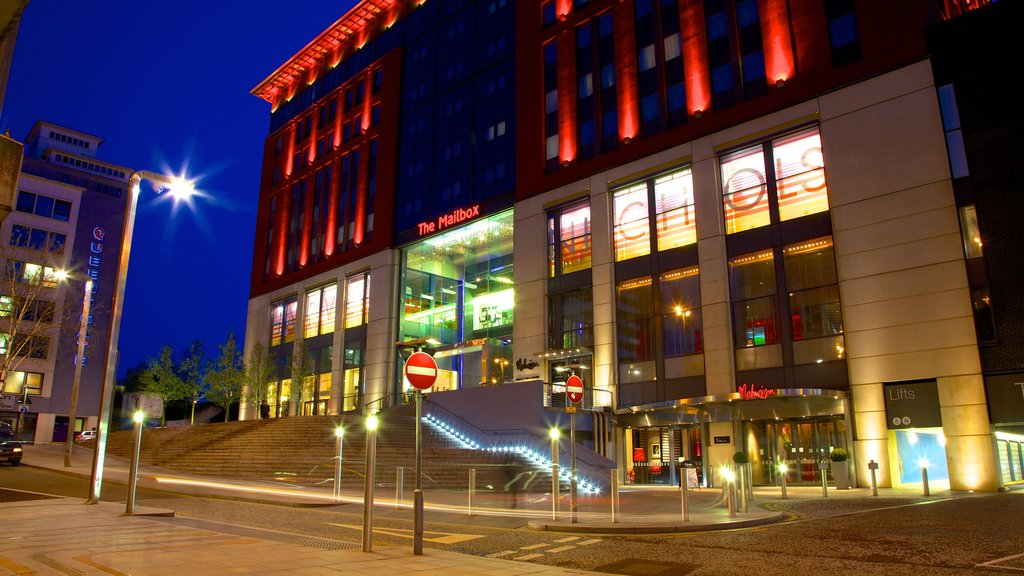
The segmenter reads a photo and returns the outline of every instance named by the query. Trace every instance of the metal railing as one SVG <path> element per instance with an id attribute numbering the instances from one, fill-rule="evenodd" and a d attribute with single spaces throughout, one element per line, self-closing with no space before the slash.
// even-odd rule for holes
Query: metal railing
<path id="1" fill-rule="evenodd" d="M 582 401 L 576 405 L 580 410 L 593 411 L 600 411 L 607 407 L 612 407 L 612 398 L 611 391 L 603 389 L 585 388 Z M 566 388 L 564 384 L 545 384 L 543 391 L 544 406 L 550 408 L 563 409 L 571 405 L 566 396 Z"/>

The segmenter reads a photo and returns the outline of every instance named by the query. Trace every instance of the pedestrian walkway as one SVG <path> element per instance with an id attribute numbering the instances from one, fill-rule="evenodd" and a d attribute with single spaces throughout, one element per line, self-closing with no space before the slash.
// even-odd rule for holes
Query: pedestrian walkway
<path id="1" fill-rule="evenodd" d="M 292 576 L 406 574 L 410 573 L 497 576 L 537 575 L 544 576 L 585 575 L 598 573 L 428 549 L 421 556 L 414 556 L 408 547 L 381 547 L 368 554 L 341 542 L 331 549 L 262 538 L 256 529 L 242 535 L 179 523 L 169 523 L 150 516 L 164 514 L 162 510 L 139 507 L 134 515 L 123 515 L 123 505 L 107 502 L 88 506 L 78 499 L 45 499 L 0 503 L 0 516 L 4 521 L 4 535 L 0 542 L 0 574 L 82 574 L 167 576 L 222 576 L 226 574 L 288 574 Z"/>

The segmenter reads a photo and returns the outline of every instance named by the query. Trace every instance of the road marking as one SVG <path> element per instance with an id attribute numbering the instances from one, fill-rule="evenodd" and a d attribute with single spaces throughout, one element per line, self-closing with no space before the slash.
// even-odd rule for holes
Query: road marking
<path id="1" fill-rule="evenodd" d="M 591 545 L 597 543 L 602 542 L 602 539 L 590 539 L 592 540 L 588 540 L 581 542 L 578 543 L 579 546 L 584 546 Z"/>
<path id="2" fill-rule="evenodd" d="M 546 547 L 551 545 L 547 543 L 541 543 L 537 544 L 520 547 L 520 550 L 531 550 Z"/>
<path id="3" fill-rule="evenodd" d="M 131 576 L 128 574 L 120 571 L 114 568 L 97 562 L 91 558 L 91 555 L 87 554 L 74 557 L 75 560 L 82 563 L 98 569 L 111 575 L 112 576 Z"/>
<path id="4" fill-rule="evenodd" d="M 571 542 L 579 539 L 581 537 L 572 536 L 574 537 L 569 537 L 557 540 L 553 541 L 557 543 L 562 543 Z"/>
<path id="5" fill-rule="evenodd" d="M 45 554 L 32 554 L 29 558 L 69 576 L 85 576 L 84 572 L 68 566 L 49 557 Z"/>
<path id="6" fill-rule="evenodd" d="M 518 552 L 514 550 L 506 550 L 499 552 L 487 555 L 487 557 L 498 558 L 510 555 Z"/>
<path id="7" fill-rule="evenodd" d="M 545 555 L 541 553 L 531 554 L 519 557 L 514 558 L 511 560 L 522 561 L 526 561 L 534 559 L 543 557 Z"/>
<path id="8" fill-rule="evenodd" d="M 486 537 L 484 535 L 464 534 L 424 531 L 424 536 L 423 540 L 436 543 L 445 544 L 454 544 L 473 540 Z M 381 534 L 410 539 L 414 538 L 413 530 L 409 529 L 391 528 L 374 528 L 373 531 Z M 362 531 L 362 526 L 334 523 L 326 523 L 326 524 L 358 530 Z M 426 537 L 427 534 L 437 534 L 442 536 L 434 537 Z"/>
<path id="9" fill-rule="evenodd" d="M 992 560 L 978 564 L 975 566 L 1009 570 L 1024 571 L 1024 568 L 1005 566 L 998 566 L 994 564 L 1024 557 L 1024 553 L 1022 553 Z"/>
<path id="10" fill-rule="evenodd" d="M 548 553 L 555 553 L 562 552 L 576 548 L 576 545 L 567 545 L 569 546 L 564 546 L 557 548 L 549 549 L 544 552 Z"/>
<path id="11" fill-rule="evenodd" d="M 30 574 L 34 572 L 27 567 L 7 558 L 0 556 L 0 566 L 16 574 Z"/>

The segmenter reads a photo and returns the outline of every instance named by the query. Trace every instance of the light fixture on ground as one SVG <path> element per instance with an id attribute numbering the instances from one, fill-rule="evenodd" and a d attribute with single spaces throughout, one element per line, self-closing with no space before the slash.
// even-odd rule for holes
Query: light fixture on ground
<path id="1" fill-rule="evenodd" d="M 175 201 L 188 200 L 196 191 L 191 181 L 180 177 L 166 176 L 148 171 L 134 171 L 129 178 L 129 194 L 118 261 L 115 288 L 111 306 L 110 327 L 105 348 L 106 354 L 105 369 L 98 413 L 96 444 L 93 459 L 89 491 L 88 504 L 98 504 L 100 500 L 105 452 L 114 389 L 116 382 L 118 343 L 125 287 L 141 181 L 146 180 L 152 182 L 155 190 L 158 194 L 168 192 Z"/>
<path id="2" fill-rule="evenodd" d="M 364 478 L 364 509 L 362 531 L 362 552 L 372 552 L 373 507 L 374 493 L 373 495 L 376 448 L 376 432 L 379 422 L 377 415 L 371 415 L 366 418 L 366 432 Z"/>
<path id="3" fill-rule="evenodd" d="M 335 503 L 341 502 L 341 488 L 343 456 L 343 444 L 344 428 L 340 425 L 335 429 L 336 443 L 336 453 L 337 451 L 335 470 L 334 499 Z"/>
<path id="4" fill-rule="evenodd" d="M 726 467 L 722 468 L 721 475 L 725 482 L 724 486 L 727 494 L 728 512 L 729 518 L 735 518 L 736 514 L 735 489 L 735 473 L 730 469 Z"/>
<path id="5" fill-rule="evenodd" d="M 552 519 L 557 520 L 559 508 L 559 444 L 560 432 L 558 428 L 552 428 L 549 433 L 551 444 L 551 463 L 552 485 Z"/>
<path id="6" fill-rule="evenodd" d="M 787 496 L 787 477 L 788 467 L 786 463 L 779 463 L 778 468 L 781 480 L 781 498 L 786 500 Z"/>
<path id="7" fill-rule="evenodd" d="M 134 439 L 126 505 L 126 514 L 132 514 L 134 510 L 138 472 L 141 444 L 141 439 L 143 424 L 145 417 L 145 413 L 141 410 L 135 412 L 133 416 L 134 426 Z"/>

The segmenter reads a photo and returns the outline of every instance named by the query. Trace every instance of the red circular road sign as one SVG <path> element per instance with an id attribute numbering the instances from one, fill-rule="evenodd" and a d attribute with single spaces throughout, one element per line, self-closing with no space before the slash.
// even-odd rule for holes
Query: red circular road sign
<path id="1" fill-rule="evenodd" d="M 438 371 L 436 363 L 432 357 L 428 354 L 423 352 L 415 352 L 405 363 L 404 373 L 406 378 L 414 388 L 421 390 L 425 390 L 431 387 L 435 382 L 438 375 Z"/>
<path id="2" fill-rule="evenodd" d="M 566 390 L 567 396 L 571 403 L 577 404 L 583 399 L 583 381 L 579 376 L 571 375 L 566 382 Z"/>

